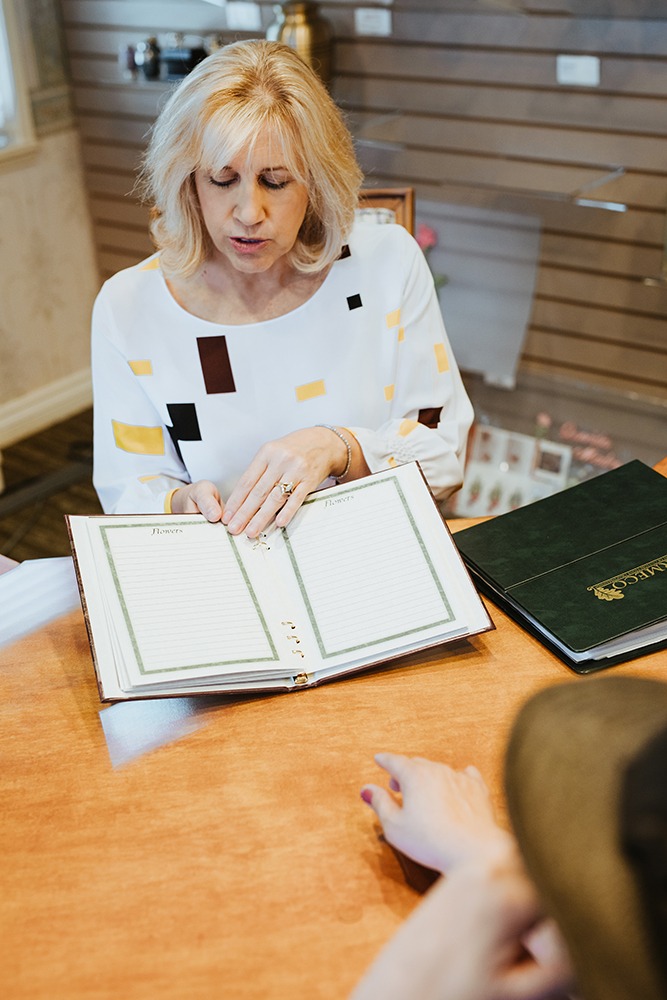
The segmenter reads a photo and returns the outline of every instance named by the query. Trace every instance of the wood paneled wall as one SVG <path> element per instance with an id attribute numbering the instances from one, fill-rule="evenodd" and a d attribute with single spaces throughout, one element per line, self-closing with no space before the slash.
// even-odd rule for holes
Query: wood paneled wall
<path id="1" fill-rule="evenodd" d="M 615 0 L 548 0 L 464 3 L 394 0 L 390 38 L 356 37 L 354 31 L 354 2 L 331 0 L 320 8 L 336 30 L 334 96 L 347 111 L 370 185 L 412 184 L 419 199 L 529 213 L 542 219 L 541 256 L 533 312 L 521 364 L 522 370 L 574 378 L 664 401 L 667 396 L 667 288 L 643 282 L 661 271 L 667 200 L 667 17 L 653 0 L 635 0 L 632 5 Z M 101 270 L 105 276 L 149 253 L 145 211 L 128 192 L 150 126 L 168 84 L 123 81 L 118 66 L 118 47 L 152 35 L 180 31 L 196 36 L 220 33 L 226 41 L 244 34 L 227 32 L 222 8 L 196 0 L 61 0 L 77 112 Z M 558 53 L 599 56 L 602 77 L 598 88 L 559 86 L 555 80 Z M 576 197 L 627 206 L 624 212 L 580 205 Z M 262 3 L 263 25 L 272 21 L 272 3 Z"/>

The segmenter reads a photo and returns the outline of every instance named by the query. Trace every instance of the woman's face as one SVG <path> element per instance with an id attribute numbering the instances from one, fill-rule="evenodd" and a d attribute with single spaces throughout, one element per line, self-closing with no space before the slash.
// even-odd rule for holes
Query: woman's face
<path id="1" fill-rule="evenodd" d="M 213 259 L 225 266 L 247 274 L 266 272 L 273 268 L 288 268 L 286 256 L 294 245 L 308 206 L 308 195 L 305 185 L 296 180 L 283 163 L 279 145 L 264 134 L 259 137 L 250 156 L 243 151 L 229 164 L 214 173 L 198 169 L 195 174 L 195 183 L 204 223 L 213 244 Z"/>

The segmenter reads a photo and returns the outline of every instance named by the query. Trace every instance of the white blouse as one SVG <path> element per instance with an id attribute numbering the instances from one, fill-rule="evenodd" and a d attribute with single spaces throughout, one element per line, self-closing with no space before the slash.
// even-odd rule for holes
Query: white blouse
<path id="1" fill-rule="evenodd" d="M 288 314 L 260 323 L 227 326 L 200 319 L 181 308 L 168 290 L 157 255 L 108 279 L 97 297 L 93 314 L 92 341 L 95 429 L 94 483 L 106 513 L 162 512 L 168 491 L 203 478 L 215 482 L 224 501 L 262 444 L 303 427 L 326 423 L 347 427 L 358 439 L 371 472 L 417 459 L 435 496 L 442 500 L 462 484 L 465 445 L 473 413 L 446 335 L 430 271 L 416 241 L 399 225 L 356 222 L 348 247 L 310 299 Z"/>

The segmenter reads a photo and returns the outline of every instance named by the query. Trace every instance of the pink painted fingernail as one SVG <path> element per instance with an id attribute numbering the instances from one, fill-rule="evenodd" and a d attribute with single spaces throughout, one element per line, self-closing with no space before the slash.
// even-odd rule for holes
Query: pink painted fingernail
<path id="1" fill-rule="evenodd" d="M 372 793 L 370 789 L 365 788 L 361 790 L 360 795 L 361 799 L 367 804 L 372 805 Z"/>

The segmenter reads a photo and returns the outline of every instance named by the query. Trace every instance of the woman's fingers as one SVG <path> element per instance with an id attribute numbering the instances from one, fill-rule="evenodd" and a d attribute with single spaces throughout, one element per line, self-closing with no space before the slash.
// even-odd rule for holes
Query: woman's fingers
<path id="1" fill-rule="evenodd" d="M 179 488 L 171 496 L 171 512 L 176 513 L 192 513 L 199 512 L 211 522 L 219 521 L 223 515 L 223 507 L 218 490 L 211 481 L 201 480 L 192 484 Z"/>
<path id="2" fill-rule="evenodd" d="M 287 524 L 308 494 L 318 483 L 311 485 L 309 477 L 304 483 L 302 471 L 292 468 L 293 464 L 281 457 L 268 463 L 262 459 L 255 460 L 239 480 L 227 501 L 223 522 L 232 534 L 237 534 L 245 530 L 248 537 L 256 537 L 280 512 L 282 516 L 279 526 Z"/>
<path id="3" fill-rule="evenodd" d="M 397 819 L 401 812 L 401 807 L 385 789 L 373 784 L 365 784 L 361 790 L 361 798 L 373 809 L 384 828 Z"/>
<path id="4" fill-rule="evenodd" d="M 303 483 L 296 485 L 287 493 L 281 490 L 280 482 L 269 493 L 264 502 L 245 525 L 241 524 L 243 517 L 243 507 L 239 512 L 239 519 L 238 526 L 234 524 L 236 517 L 230 523 L 229 528 L 231 532 L 244 530 L 249 538 L 255 537 L 269 525 L 274 518 L 277 527 L 285 527 L 297 512 L 303 502 L 311 490 L 308 484 Z M 292 487 L 292 482 L 288 481 L 285 485 Z"/>
<path id="5" fill-rule="evenodd" d="M 312 488 L 309 482 L 299 482 L 285 474 L 275 481 L 274 474 L 268 468 L 256 483 L 247 490 L 244 484 L 239 483 L 238 494 L 236 489 L 227 502 L 225 515 L 223 521 L 233 535 L 244 531 L 249 538 L 255 537 L 275 519 L 279 527 L 284 527 L 295 514 Z M 239 501 L 235 498 L 241 496 L 245 493 L 245 497 Z"/>
<path id="6" fill-rule="evenodd" d="M 401 782 L 408 776 L 411 770 L 411 759 L 404 755 L 387 752 L 381 752 L 374 755 L 375 762 L 389 774 L 391 779 L 393 780 L 400 786 Z"/>
<path id="7" fill-rule="evenodd" d="M 223 521 L 233 535 L 245 531 L 249 537 L 255 537 L 275 519 L 278 526 L 283 527 L 289 523 L 309 493 L 318 488 L 331 473 L 332 468 L 339 468 L 341 441 L 327 428 L 313 427 L 299 430 L 263 445 L 234 488 L 227 501 Z"/>

